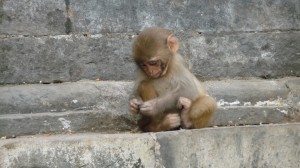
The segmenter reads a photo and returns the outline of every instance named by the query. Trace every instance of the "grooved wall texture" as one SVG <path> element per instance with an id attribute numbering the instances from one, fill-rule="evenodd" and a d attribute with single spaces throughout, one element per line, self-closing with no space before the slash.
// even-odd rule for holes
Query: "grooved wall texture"
<path id="1" fill-rule="evenodd" d="M 165 0 L 159 1 L 152 0 L 146 1 L 133 0 L 115 1 L 106 1 L 54 0 L 50 1 L 42 0 L 15 1 L 11 0 L 0 0 L 0 84 L 51 82 L 56 80 L 65 81 L 76 81 L 82 79 L 123 80 L 129 80 L 134 79 L 135 66 L 131 59 L 131 46 L 133 39 L 139 31 L 146 27 L 153 26 L 165 27 L 174 31 L 181 41 L 180 53 L 185 57 L 192 71 L 201 79 L 252 77 L 273 78 L 287 76 L 300 76 L 300 4 L 298 0 L 256 0 L 242 1 L 238 0 L 210 1 L 198 1 L 194 0 L 186 1 Z"/>

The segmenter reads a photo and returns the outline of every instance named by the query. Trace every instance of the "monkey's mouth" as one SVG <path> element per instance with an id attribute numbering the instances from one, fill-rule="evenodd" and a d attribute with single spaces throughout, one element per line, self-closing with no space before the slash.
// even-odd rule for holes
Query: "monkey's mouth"
<path id="1" fill-rule="evenodd" d="M 153 79 L 158 78 L 161 76 L 161 72 L 158 72 L 154 74 L 150 74 L 149 72 L 148 76 Z"/>

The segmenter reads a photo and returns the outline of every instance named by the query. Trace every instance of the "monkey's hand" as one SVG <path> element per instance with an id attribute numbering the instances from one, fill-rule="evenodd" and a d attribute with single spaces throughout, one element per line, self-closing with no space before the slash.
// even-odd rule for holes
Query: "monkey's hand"
<path id="1" fill-rule="evenodd" d="M 181 110 L 181 117 L 182 127 L 185 128 L 190 128 L 192 125 L 192 123 L 189 118 L 189 113 L 192 102 L 190 99 L 183 97 L 179 97 L 177 104 L 177 108 Z"/>
<path id="2" fill-rule="evenodd" d="M 157 99 L 154 99 L 147 101 L 141 104 L 140 107 L 140 113 L 146 116 L 152 116 L 156 114 L 157 112 Z"/>
<path id="3" fill-rule="evenodd" d="M 139 112 L 139 107 L 142 103 L 143 102 L 136 100 L 138 99 L 133 98 L 135 99 L 131 99 L 130 102 L 130 109 L 129 109 L 131 113 L 136 114 Z"/>

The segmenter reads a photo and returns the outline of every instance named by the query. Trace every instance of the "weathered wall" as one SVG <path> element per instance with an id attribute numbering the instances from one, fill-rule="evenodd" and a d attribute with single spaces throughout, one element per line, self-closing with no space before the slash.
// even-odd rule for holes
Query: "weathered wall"
<path id="1" fill-rule="evenodd" d="M 258 0 L 242 1 L 236 0 L 214 1 L 153 1 L 126 0 L 122 1 L 99 1 L 93 0 L 85 2 L 78 0 L 57 0 L 49 1 L 33 0 L 16 2 L 12 0 L 0 0 L 0 83 L 27 83 L 50 82 L 54 80 L 69 81 L 75 81 L 83 78 L 92 79 L 99 78 L 105 80 L 126 80 L 134 78 L 134 65 L 130 58 L 132 38 L 143 28 L 154 25 L 168 28 L 175 31 L 182 43 L 181 53 L 185 56 L 195 74 L 202 79 L 244 77 L 258 77 L 269 78 L 287 76 L 300 76 L 300 5 L 298 0 Z"/>
<path id="2" fill-rule="evenodd" d="M 118 0 L 106 1 L 91 0 L 86 2 L 78 0 L 56 0 L 50 1 L 42 0 L 31 0 L 15 3 L 15 0 L 1 0 L 1 27 L 0 34 L 35 35 L 48 35 L 89 32 L 90 33 L 109 33 L 116 32 L 121 33 L 138 31 L 145 27 L 156 25 L 178 30 L 192 30 L 200 32 L 236 32 L 286 30 L 284 31 L 299 29 L 300 24 L 299 15 L 299 4 L 297 0 L 254 0 L 242 1 L 238 0 L 208 1 L 199 1 L 193 0 L 189 1 L 183 0 L 163 0 L 158 2 L 153 0 L 148 1 L 132 0 L 116 1 Z"/>

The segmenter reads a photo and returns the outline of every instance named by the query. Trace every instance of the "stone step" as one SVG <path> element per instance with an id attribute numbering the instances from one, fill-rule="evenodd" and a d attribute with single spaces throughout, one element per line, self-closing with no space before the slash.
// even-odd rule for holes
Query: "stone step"
<path id="1" fill-rule="evenodd" d="M 58 84 L 40 84 L 0 86 L 0 136 L 25 135 L 43 133 L 78 132 L 84 132 L 88 131 L 99 132 L 126 131 L 135 129 L 135 125 L 136 118 L 128 112 L 128 100 L 133 86 L 133 82 L 108 81 L 81 81 L 77 82 L 70 82 Z M 275 80 L 260 80 L 256 79 L 244 80 L 208 81 L 203 83 L 210 94 L 216 98 L 219 107 L 214 116 L 210 125 L 211 126 L 246 125 L 253 125 L 271 123 L 277 123 L 296 122 L 300 121 L 299 108 L 300 110 L 299 78 L 283 78 Z"/>
<path id="2" fill-rule="evenodd" d="M 245 167 L 299 167 L 300 163 L 299 157 L 300 145 L 300 123 L 296 124 L 271 125 L 213 128 L 207 128 L 196 130 L 184 130 L 154 133 L 132 134 L 133 133 L 111 134 L 97 134 L 93 133 L 75 134 L 45 135 L 39 135 L 0 140 L 0 167 L 85 167 L 89 168 L 100 167 L 141 167 L 148 168 L 159 167 L 172 168 L 195 167 L 210 167 L 219 168 L 228 167 L 232 168 Z"/>
<path id="3" fill-rule="evenodd" d="M 0 114 L 26 114 L 46 112 L 61 112 L 71 110 L 75 110 L 73 111 L 95 109 L 103 111 L 109 110 L 122 112 L 127 110 L 126 107 L 128 103 L 129 97 L 132 91 L 134 83 L 131 81 L 97 81 L 84 80 L 77 82 L 69 82 L 58 84 L 40 84 L 18 85 L 8 85 L 0 86 Z M 261 80 L 257 79 L 239 80 L 207 81 L 203 83 L 209 94 L 216 98 L 220 107 L 227 106 L 241 106 L 245 107 L 250 106 L 287 106 L 290 92 L 288 85 L 294 83 L 299 82 L 300 78 L 282 78 L 275 80 Z M 294 89 L 298 90 L 299 88 L 296 84 Z"/>
<path id="4" fill-rule="evenodd" d="M 299 29 L 300 23 L 299 16 L 299 4 L 298 0 L 277 0 L 276 3 L 270 2 L 259 3 L 255 0 L 249 0 L 246 2 L 238 0 L 224 0 L 221 2 L 216 0 L 206 1 L 199 1 L 195 0 L 185 1 L 174 1 L 162 0 L 158 2 L 154 0 L 142 1 L 136 0 L 110 1 L 103 1 L 91 0 L 84 2 L 80 0 L 64 1 L 49 1 L 31 0 L 30 2 L 20 1 L 16 4 L 14 0 L 6 0 L 1 3 L 1 24 L 0 34 L 33 35 L 52 35 L 74 33 L 99 33 L 136 32 L 146 27 L 155 25 L 181 31 L 186 31 L 192 29 L 201 32 L 247 32 L 282 30 L 292 30 Z"/>
<path id="5" fill-rule="evenodd" d="M 135 73 L 135 65 L 131 57 L 131 47 L 135 34 L 131 33 L 120 33 L 118 34 L 76 35 L 65 35 L 34 37 L 20 37 L 0 38 L 0 84 L 43 83 L 50 83 L 54 81 L 77 81 L 81 79 L 121 80 L 130 80 L 134 79 Z M 273 78 L 288 76 L 300 76 L 300 63 L 299 59 L 300 49 L 300 31 L 268 33 L 266 32 L 256 33 L 222 34 L 199 34 L 192 31 L 190 32 L 179 32 L 174 34 L 179 38 L 181 46 L 179 51 L 183 56 L 191 69 L 196 76 L 202 79 L 216 79 L 250 77 Z"/>

